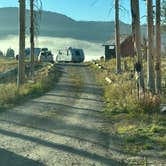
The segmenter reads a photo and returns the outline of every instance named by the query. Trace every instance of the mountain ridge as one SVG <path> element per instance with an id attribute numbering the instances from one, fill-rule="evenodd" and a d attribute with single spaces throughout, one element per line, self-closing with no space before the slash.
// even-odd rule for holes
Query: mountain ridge
<path id="1" fill-rule="evenodd" d="M 102 42 L 110 39 L 114 34 L 114 22 L 112 21 L 109 22 L 105 21 L 77 21 L 63 14 L 58 13 L 50 11 L 42 11 L 42 13 L 40 25 L 40 34 L 41 36 L 62 37 L 67 37 L 82 40 L 96 42 Z M 7 7 L 5 8 L 0 8 L 0 20 L 1 24 L 0 29 L 0 38 L 4 37 L 8 35 L 18 35 L 19 28 L 18 23 L 18 8 L 16 7 Z M 121 22 L 120 21 L 121 33 L 130 34 L 131 32 L 131 26 L 128 24 Z M 29 10 L 27 10 L 26 13 L 26 33 L 29 34 L 29 16 L 30 18 Z"/>

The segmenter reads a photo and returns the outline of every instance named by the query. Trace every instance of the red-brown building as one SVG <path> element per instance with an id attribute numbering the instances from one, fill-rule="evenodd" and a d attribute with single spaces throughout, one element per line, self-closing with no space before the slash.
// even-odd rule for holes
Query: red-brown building
<path id="1" fill-rule="evenodd" d="M 124 57 L 130 56 L 134 56 L 134 43 L 132 39 L 132 36 L 131 35 L 126 37 L 121 38 L 120 44 L 121 56 Z M 116 57 L 116 53 L 115 46 L 116 48 L 115 43 L 115 41 L 114 40 L 112 41 L 108 41 L 103 44 L 103 45 L 105 48 L 105 60 L 110 60 L 108 59 L 114 58 Z"/>

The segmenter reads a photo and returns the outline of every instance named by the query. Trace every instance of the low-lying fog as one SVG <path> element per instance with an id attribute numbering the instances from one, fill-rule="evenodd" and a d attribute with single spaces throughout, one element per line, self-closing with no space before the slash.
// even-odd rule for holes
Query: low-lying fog
<path id="1" fill-rule="evenodd" d="M 94 43 L 86 41 L 84 41 L 68 38 L 64 38 L 46 37 L 38 37 L 36 40 L 36 46 L 34 47 L 41 47 L 39 48 L 46 47 L 53 52 L 52 53 L 56 56 L 57 54 L 57 50 L 61 48 L 73 47 L 78 48 L 82 48 L 84 51 L 85 55 L 85 59 L 86 61 L 95 59 L 99 59 L 100 57 L 104 55 L 104 47 L 102 47 L 102 43 Z M 1 39 L 0 40 L 0 50 L 4 52 L 5 53 L 8 48 L 11 48 L 15 50 L 15 54 L 18 54 L 18 36 L 8 36 L 7 38 Z M 27 37 L 26 40 L 26 47 L 29 47 L 29 37 Z"/>

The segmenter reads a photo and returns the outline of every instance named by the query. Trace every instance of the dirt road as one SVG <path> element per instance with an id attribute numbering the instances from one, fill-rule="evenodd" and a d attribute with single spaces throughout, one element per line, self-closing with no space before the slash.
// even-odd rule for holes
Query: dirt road
<path id="1" fill-rule="evenodd" d="M 38 98 L 30 100 L 15 108 L 6 112 L 0 113 L 0 166 L 102 166 L 106 165 L 110 166 L 123 165 L 117 158 L 118 150 L 113 148 L 111 140 L 112 141 L 113 136 L 105 132 L 103 132 L 102 127 L 105 122 L 102 117 L 101 114 L 103 108 L 102 91 L 97 85 L 93 75 L 87 66 L 75 64 L 61 64 L 59 66 L 63 74 L 53 90 Z"/>

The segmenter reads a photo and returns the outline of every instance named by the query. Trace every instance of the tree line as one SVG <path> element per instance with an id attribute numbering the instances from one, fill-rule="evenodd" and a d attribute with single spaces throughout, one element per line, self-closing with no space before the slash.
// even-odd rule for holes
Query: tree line
<path id="1" fill-rule="evenodd" d="M 137 62 L 135 64 L 135 69 L 138 75 L 139 94 L 141 95 L 141 93 L 145 91 L 145 85 L 144 74 L 145 70 L 147 70 L 147 89 L 153 94 L 155 93 L 160 94 L 161 92 L 161 16 L 165 17 L 166 19 L 166 1 L 164 0 L 161 5 L 161 0 L 155 0 L 155 5 L 153 4 L 153 0 L 143 0 L 146 1 L 147 21 L 147 39 L 148 43 L 147 62 L 147 68 L 148 69 L 143 69 L 143 61 L 141 51 L 141 38 L 140 17 L 140 7 L 139 0 L 130 0 L 130 5 L 132 20 L 132 36 L 134 44 L 135 52 L 137 58 Z M 120 2 L 119 0 L 115 0 L 115 27 L 116 59 L 116 70 L 118 74 L 121 70 L 120 49 L 120 40 L 119 19 L 120 21 L 119 14 Z M 154 10 L 154 5 L 155 7 L 155 13 Z"/>
<path id="2" fill-rule="evenodd" d="M 25 72 L 25 64 L 24 60 L 25 56 L 25 26 L 26 4 L 26 0 L 20 0 L 18 1 L 19 3 L 19 57 L 18 62 L 19 60 L 18 69 L 18 74 L 17 83 L 18 87 L 24 82 Z M 33 80 L 34 70 L 34 43 L 35 31 L 37 35 L 38 29 L 38 21 L 39 17 L 37 17 L 37 11 L 40 13 L 42 7 L 42 3 L 41 0 L 29 0 L 30 4 L 30 46 L 31 54 L 30 52 L 31 58 L 31 76 Z"/>

